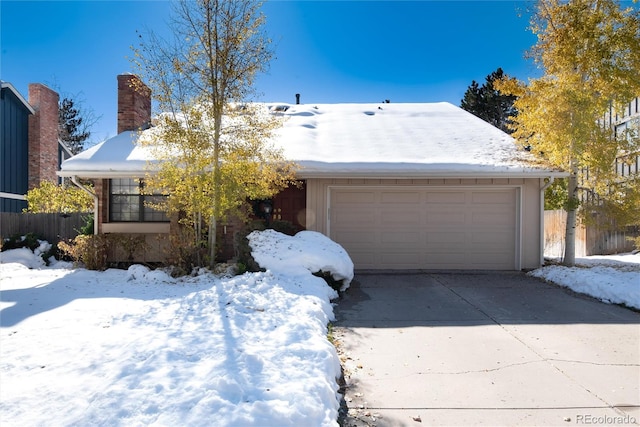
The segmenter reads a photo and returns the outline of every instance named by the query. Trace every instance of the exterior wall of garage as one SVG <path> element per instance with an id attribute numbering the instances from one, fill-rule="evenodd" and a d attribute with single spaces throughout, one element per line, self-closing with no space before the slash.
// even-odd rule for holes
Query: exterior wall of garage
<path id="1" fill-rule="evenodd" d="M 517 249 L 519 260 L 515 264 L 515 268 L 525 269 L 538 268 L 541 263 L 541 233 L 542 227 L 540 190 L 543 183 L 539 178 L 459 178 L 407 179 L 329 179 L 317 178 L 307 180 L 307 229 L 320 232 L 329 236 L 329 204 L 330 190 L 335 187 L 346 188 L 351 186 L 356 187 L 419 187 L 428 189 L 459 188 L 474 188 L 486 190 L 501 188 L 514 188 L 518 190 L 517 223 Z"/>

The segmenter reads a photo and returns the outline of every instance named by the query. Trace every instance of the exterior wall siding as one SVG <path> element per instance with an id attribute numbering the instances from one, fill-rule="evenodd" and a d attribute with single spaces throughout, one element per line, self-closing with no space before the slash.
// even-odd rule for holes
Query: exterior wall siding
<path id="1" fill-rule="evenodd" d="M 28 118 L 30 113 L 16 96 L 9 89 L 3 88 L 0 103 L 0 117 L 2 124 L 0 138 L 0 192 L 21 195 L 27 194 L 28 186 Z M 7 198 L 0 198 L 0 212 L 20 212 L 27 207 L 26 201 Z"/>

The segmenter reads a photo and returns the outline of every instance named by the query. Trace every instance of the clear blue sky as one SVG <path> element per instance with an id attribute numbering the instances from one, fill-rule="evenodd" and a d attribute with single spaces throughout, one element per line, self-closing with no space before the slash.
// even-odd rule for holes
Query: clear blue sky
<path id="1" fill-rule="evenodd" d="M 261 101 L 295 102 L 294 93 L 302 94 L 302 103 L 378 102 L 389 99 L 393 102 L 448 102 L 457 105 L 473 79 L 480 82 L 499 66 L 508 74 L 523 79 L 538 74 L 532 62 L 524 59 L 524 52 L 535 43 L 535 37 L 528 29 L 528 1 L 497 1 L 269 1 L 264 6 L 267 23 L 266 30 L 274 41 L 275 57 L 268 72 L 256 81 Z M 92 143 L 116 134 L 116 75 L 133 70 L 128 59 L 132 54 L 130 48 L 137 40 L 136 30 L 164 33 L 171 10 L 169 1 L 2 1 L 0 2 L 1 48 L 0 78 L 13 84 L 26 98 L 28 84 L 34 82 L 47 84 L 64 95 L 79 99 L 101 119 L 93 128 Z"/>

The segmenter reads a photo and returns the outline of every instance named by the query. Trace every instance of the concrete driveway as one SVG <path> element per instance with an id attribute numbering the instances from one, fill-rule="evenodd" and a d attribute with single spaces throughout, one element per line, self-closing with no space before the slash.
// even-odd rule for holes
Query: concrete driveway
<path id="1" fill-rule="evenodd" d="M 345 370 L 346 388 L 345 399 L 349 415 L 341 420 L 343 426 L 466 426 L 470 425 L 513 426 L 632 425 L 640 423 L 640 313 L 578 295 L 517 272 L 491 272 L 398 274 L 360 274 L 335 309 L 337 320 L 333 328 Z"/>

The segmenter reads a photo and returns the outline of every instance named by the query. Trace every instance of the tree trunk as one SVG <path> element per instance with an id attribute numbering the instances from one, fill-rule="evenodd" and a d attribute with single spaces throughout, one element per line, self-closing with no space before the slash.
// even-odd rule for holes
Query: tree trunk
<path id="1" fill-rule="evenodd" d="M 212 270 L 215 266 L 216 252 L 217 221 L 215 216 L 211 216 L 209 224 L 208 246 L 209 252 L 209 266 Z"/>
<path id="2" fill-rule="evenodd" d="M 567 216 L 565 236 L 565 250 L 564 254 L 563 265 L 568 266 L 575 266 L 575 260 L 576 229 L 578 202 L 577 193 L 577 168 L 573 162 L 571 169 L 571 174 L 568 179 L 568 191 Z"/>
<path id="3" fill-rule="evenodd" d="M 213 214 L 210 219 L 209 228 L 209 237 L 208 241 L 209 247 L 209 265 L 212 270 L 215 265 L 217 236 L 217 218 L 221 213 L 221 187 L 222 183 L 220 167 L 220 154 L 222 118 L 224 110 L 221 105 L 214 109 L 214 127 L 213 146 L 214 150 L 213 157 L 213 172 L 214 176 L 213 197 L 213 203 L 214 205 Z M 213 96 L 214 106 L 217 97 Z"/>

